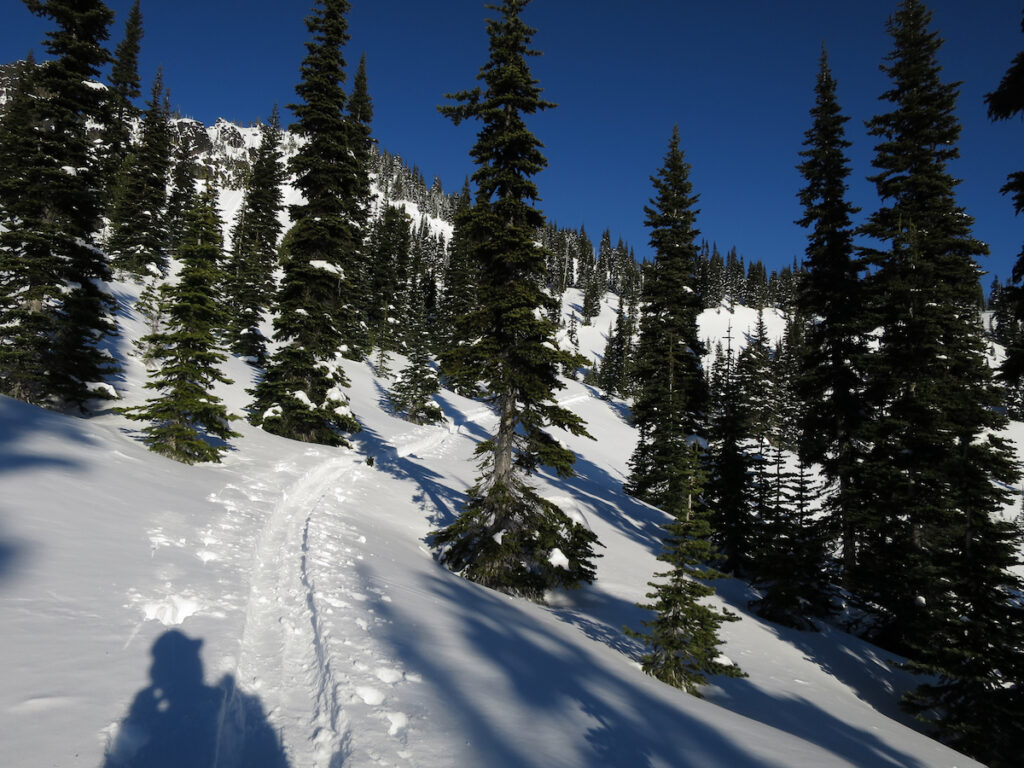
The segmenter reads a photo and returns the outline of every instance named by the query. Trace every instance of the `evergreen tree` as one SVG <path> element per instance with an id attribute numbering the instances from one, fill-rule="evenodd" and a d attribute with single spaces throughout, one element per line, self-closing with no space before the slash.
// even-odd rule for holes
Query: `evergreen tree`
<path id="1" fill-rule="evenodd" d="M 415 424 L 431 424 L 444 420 L 444 413 L 433 398 L 440 389 L 439 377 L 430 362 L 429 351 L 430 334 L 426 322 L 424 292 L 414 285 L 412 292 L 414 300 L 406 353 L 408 362 L 399 375 L 399 379 L 389 393 L 388 397 L 393 410 L 404 414 L 407 420 Z"/>
<path id="2" fill-rule="evenodd" d="M 470 188 L 467 178 L 455 212 L 453 233 L 449 246 L 448 261 L 444 271 L 444 284 L 442 308 L 440 370 L 450 389 L 464 396 L 475 397 L 481 393 L 480 384 L 483 375 L 476 358 L 476 348 L 473 342 L 472 311 L 476 306 L 480 281 L 479 266 L 473 255 L 470 229 L 473 221 Z"/>
<path id="3" fill-rule="evenodd" d="M 372 100 L 369 94 L 365 55 L 363 53 L 354 77 L 352 89 L 347 105 L 349 129 L 351 133 L 350 146 L 353 159 L 352 188 L 345 202 L 352 228 L 353 248 L 348 260 L 350 265 L 345 276 L 354 311 L 342 316 L 341 325 L 349 329 L 344 355 L 352 359 L 359 359 L 369 351 L 371 344 L 371 327 L 367 316 L 370 309 L 369 276 L 370 268 L 363 244 L 368 236 L 372 196 L 370 175 L 375 147 L 371 129 L 373 114 Z"/>
<path id="4" fill-rule="evenodd" d="M 870 253 L 877 267 L 873 289 L 881 327 L 878 352 L 873 358 L 869 393 L 876 408 L 871 449 L 862 469 L 870 485 L 863 558 L 858 564 L 858 588 L 877 609 L 876 638 L 887 646 L 910 652 L 913 669 L 930 672 L 939 682 L 922 685 L 906 701 L 910 709 L 938 726 L 940 738 L 972 754 L 985 754 L 997 740 L 1021 743 L 1020 673 L 1024 623 L 1014 595 L 1021 583 L 1008 569 L 1017 563 L 1022 532 L 998 517 L 1018 476 L 1008 444 L 995 434 L 1005 423 L 986 360 L 977 300 L 980 270 L 974 259 L 988 249 L 971 235 L 972 219 L 956 204 L 953 179 L 945 166 L 958 155 L 959 124 L 954 114 L 958 85 L 941 83 L 937 55 L 942 40 L 928 29 L 932 16 L 919 0 L 904 0 L 888 25 L 895 44 L 883 67 L 893 85 L 883 96 L 894 108 L 869 122 L 870 132 L 881 140 L 876 149 L 874 182 L 885 205 L 871 216 L 864 233 L 886 246 Z"/>
<path id="5" fill-rule="evenodd" d="M 805 134 L 800 171 L 807 184 L 798 194 L 805 214 L 797 223 L 809 230 L 804 277 L 798 284 L 796 300 L 799 314 L 810 319 L 797 389 L 806 405 L 801 429 L 805 437 L 800 453 L 820 465 L 831 486 L 825 510 L 841 549 L 844 575 L 850 575 L 856 571 L 859 466 L 865 443 L 864 367 L 871 321 L 864 305 L 863 262 L 854 254 L 852 216 L 858 211 L 845 198 L 850 168 L 845 154 L 851 143 L 845 139 L 846 117 L 841 114 L 836 95 L 836 86 L 823 48 L 815 90 L 815 106 L 811 109 L 812 125 Z"/>
<path id="6" fill-rule="evenodd" d="M 368 318 L 375 345 L 380 349 L 391 351 L 398 349 L 398 332 L 394 327 L 400 320 L 400 297 L 406 293 L 409 276 L 410 251 L 412 246 L 411 219 L 403 209 L 388 204 L 380 216 L 372 224 L 366 248 L 370 264 L 370 295 Z"/>
<path id="7" fill-rule="evenodd" d="M 730 335 L 727 350 L 718 349 L 712 371 L 711 414 L 709 421 L 709 474 L 707 482 L 707 505 L 713 512 L 712 522 L 713 540 L 724 558 L 721 567 L 725 572 L 743 576 L 748 572 L 753 553 L 754 526 L 750 512 L 752 501 L 752 465 L 745 444 L 748 434 L 747 414 L 743 404 Z"/>
<path id="8" fill-rule="evenodd" d="M 679 145 L 678 125 L 673 130 L 664 164 L 652 180 L 657 196 L 644 208 L 655 258 L 643 286 L 638 347 L 633 372 L 637 392 L 632 412 L 638 432 L 638 442 L 631 458 L 627 492 L 663 509 L 678 493 L 679 485 L 691 482 L 682 475 L 686 467 L 690 441 L 703 432 L 702 421 L 708 395 L 700 361 L 704 349 L 697 332 L 697 317 L 701 309 L 695 287 L 698 252 L 695 205 L 697 201 L 689 177 L 690 168 Z"/>
<path id="9" fill-rule="evenodd" d="M 229 317 L 227 335 L 230 350 L 262 367 L 266 361 L 266 340 L 260 328 L 264 315 L 272 305 L 276 286 L 274 276 L 278 261 L 278 242 L 282 228 L 278 216 L 282 208 L 284 173 L 278 112 L 274 107 L 268 124 L 261 125 L 261 141 L 245 184 L 242 203 L 232 233 L 232 245 L 226 280 L 226 295 L 232 309 Z"/>
<path id="10" fill-rule="evenodd" d="M 509 593 L 541 600 L 547 589 L 592 581 L 595 535 L 529 486 L 525 476 L 544 463 L 562 476 L 572 476 L 574 455 L 546 430 L 563 429 L 575 434 L 587 434 L 582 420 L 554 402 L 554 393 L 563 386 L 557 373 L 569 356 L 554 345 L 555 328 L 549 317 L 550 297 L 544 292 L 545 256 L 533 240 L 544 221 L 541 212 L 531 204 L 539 198 L 532 177 L 546 165 L 539 142 L 527 128 L 524 117 L 549 107 L 527 65 L 533 31 L 519 18 L 528 0 L 506 0 L 496 9 L 501 17 L 487 21 L 491 55 L 477 77 L 485 86 L 452 95 L 458 104 L 440 107 L 456 124 L 469 119 L 480 120 L 481 128 L 471 154 L 475 162 L 476 201 L 469 215 L 468 232 L 480 278 L 480 304 L 471 314 L 474 341 L 489 402 L 495 406 L 498 418 L 497 433 L 478 447 L 482 472 L 456 522 L 432 535 L 442 563 L 472 580 Z"/>
<path id="11" fill-rule="evenodd" d="M 102 45 L 113 14 L 100 0 L 24 0 L 29 10 L 57 25 L 47 34 L 46 49 L 54 58 L 31 73 L 28 84 L 4 118 L 0 154 L 8 160 L 14 151 L 26 151 L 0 185 L 2 225 L 0 240 L 0 279 L 4 283 L 0 311 L 0 386 L 4 392 L 44 405 L 83 404 L 100 393 L 95 387 L 117 367 L 100 343 L 117 330 L 112 320 L 114 300 L 105 284 L 111 279 L 105 258 L 95 245 L 95 235 L 100 225 L 100 194 L 101 168 L 87 133 L 88 124 L 102 119 L 98 90 L 91 86 L 109 57 Z"/>
<path id="12" fill-rule="evenodd" d="M 342 351 L 358 351 L 364 323 L 356 307 L 362 299 L 351 294 L 354 276 L 361 265 L 353 259 L 361 237 L 352 216 L 351 202 L 359 193 L 358 167 L 351 149 L 352 123 L 342 114 L 345 103 L 343 46 L 349 40 L 345 15 L 350 7 L 347 0 L 316 0 L 306 23 L 311 36 L 296 92 L 303 102 L 292 107 L 298 119 L 291 131 L 304 141 L 289 165 L 305 203 L 291 206 L 293 225 L 282 245 L 283 278 L 278 292 L 274 339 L 278 346 L 254 392 L 249 421 L 273 433 L 293 439 L 330 445 L 347 445 L 343 434 L 360 429 L 350 411 L 344 390 L 349 384 L 338 359 Z"/>
<path id="13" fill-rule="evenodd" d="M 167 197 L 165 218 L 167 233 L 167 251 L 175 255 L 185 232 L 185 222 L 187 214 L 197 202 L 196 180 L 200 171 L 192 152 L 192 148 L 184 137 L 180 137 L 172 153 L 171 189 Z"/>
<path id="14" fill-rule="evenodd" d="M 632 390 L 633 337 L 634 331 L 630 319 L 623 306 L 623 300 L 620 295 L 614 325 L 609 332 L 598 377 L 598 385 L 609 395 L 624 397 Z"/>
<path id="15" fill-rule="evenodd" d="M 118 186 L 110 216 L 110 234 L 105 245 L 115 268 L 136 276 L 166 272 L 168 260 L 166 214 L 167 186 L 171 168 L 172 141 L 169 124 L 169 108 L 161 74 L 158 69 L 143 119 L 140 144 L 127 158 L 119 176 Z"/>
<path id="16" fill-rule="evenodd" d="M 602 299 L 605 292 L 605 282 L 600 269 L 596 264 L 588 271 L 588 276 L 584 288 L 581 313 L 581 319 L 584 325 L 590 325 L 593 320 L 600 312 Z M 584 254 L 585 260 L 588 255 Z"/>
<path id="17" fill-rule="evenodd" d="M 145 386 L 160 393 L 143 405 L 125 412 L 131 419 L 148 422 L 143 429 L 144 440 L 151 450 L 184 463 L 218 461 L 228 447 L 226 441 L 238 435 L 230 429 L 228 412 L 212 388 L 218 383 L 231 384 L 218 367 L 227 358 L 217 349 L 216 336 L 223 323 L 223 311 L 215 298 L 215 287 L 221 279 L 218 263 L 222 252 L 221 223 L 217 213 L 214 191 L 210 185 L 189 214 L 186 232 L 179 254 L 181 269 L 178 282 L 166 290 L 169 303 L 167 328 L 143 340 L 152 346 L 152 355 L 158 367 Z"/>
<path id="18" fill-rule="evenodd" d="M 104 104 L 108 111 L 104 124 L 104 150 L 105 178 L 112 184 L 127 158 L 131 142 L 131 120 L 138 116 L 139 111 L 134 102 L 141 94 L 141 81 L 138 70 L 138 59 L 143 32 L 142 17 L 139 0 L 135 0 L 125 24 L 124 36 L 115 49 L 109 81 L 111 86 Z"/>
<path id="19" fill-rule="evenodd" d="M 988 115 L 991 120 L 1006 120 L 1016 115 L 1024 113 L 1024 51 L 1021 51 L 1014 59 L 997 88 L 984 96 L 988 107 Z M 1001 367 L 1001 376 L 1018 390 L 1024 381 L 1024 335 L 1018 333 L 1011 336 L 1003 342 L 1007 347 L 1007 356 Z M 1022 248 L 1012 272 L 1010 285 L 1005 286 L 1003 300 L 1017 324 L 1024 322 L 1024 289 L 1020 285 L 1024 277 L 1024 248 Z M 1001 193 L 1011 195 L 1015 212 L 1018 216 L 1024 209 L 1024 171 L 1015 171 L 1008 175 L 1006 184 L 1001 188 Z M 1024 19 L 1020 26 L 1024 32 Z"/>
<path id="20" fill-rule="evenodd" d="M 667 534 L 658 560 L 669 564 L 670 570 L 658 575 L 663 581 L 649 583 L 654 590 L 646 595 L 651 602 L 640 606 L 656 613 L 655 619 L 643 622 L 650 632 L 645 634 L 626 629 L 629 635 L 642 639 L 650 650 L 640 658 L 643 671 L 697 696 L 708 675 L 745 676 L 737 665 L 722 660 L 718 632 L 721 623 L 739 618 L 727 610 L 720 611 L 700 601 L 714 593 L 714 589 L 703 581 L 722 576 L 710 566 L 715 558 L 707 510 L 701 501 L 702 472 L 700 452 L 696 444 L 691 444 L 681 458 L 680 494 L 671 500 L 666 511 L 673 515 L 673 521 L 663 526 Z"/>

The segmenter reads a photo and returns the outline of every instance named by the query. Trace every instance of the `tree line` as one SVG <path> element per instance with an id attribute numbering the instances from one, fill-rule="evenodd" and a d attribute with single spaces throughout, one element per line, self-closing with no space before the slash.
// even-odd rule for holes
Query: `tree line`
<path id="1" fill-rule="evenodd" d="M 957 200 L 947 163 L 957 156 L 956 84 L 943 83 L 930 13 L 920 0 L 902 0 L 887 25 L 894 46 L 881 64 L 892 85 L 880 98 L 888 110 L 867 122 L 876 144 L 871 176 L 881 203 L 858 228 L 845 195 L 849 166 L 837 86 L 823 49 L 799 165 L 807 249 L 801 263 L 774 273 L 700 240 L 690 171 L 676 127 L 644 213 L 655 258 L 641 267 L 629 246 L 604 231 L 595 250 L 584 229 L 566 230 L 544 219 L 533 178 L 547 163 L 526 119 L 551 107 L 528 67 L 533 31 L 520 17 L 529 0 L 504 0 L 486 25 L 491 50 L 473 88 L 451 94 L 442 114 L 478 126 L 472 177 L 455 196 L 375 148 L 366 59 L 361 59 L 348 88 L 346 0 L 314 0 L 289 135 L 299 140 L 286 161 L 275 107 L 243 179 L 243 203 L 224 244 L 213 173 L 171 137 L 167 92 L 158 73 L 143 111 L 137 108 L 142 16 L 136 1 L 113 55 L 104 46 L 113 15 L 100 0 L 24 0 L 30 11 L 51 20 L 46 63 L 24 62 L 0 127 L 0 391 L 48 407 L 85 409 L 96 396 L 112 396 L 118 305 L 109 285 L 118 276 L 141 287 L 134 309 L 151 327 L 137 351 L 150 365 L 150 400 L 124 412 L 144 424 L 143 439 L 154 450 L 185 462 L 217 461 L 236 434 L 215 390 L 226 353 L 243 356 L 260 371 L 245 417 L 255 426 L 290 439 L 343 447 L 360 426 L 349 406 L 344 360 L 373 360 L 379 375 L 394 379 L 388 398 L 394 412 L 420 424 L 444 418 L 434 395 L 444 386 L 494 407 L 496 432 L 478 446 L 479 474 L 456 521 L 430 536 L 441 564 L 488 587 L 542 601 L 547 590 L 593 581 L 599 544 L 593 532 L 539 494 L 529 479 L 542 466 L 571 477 L 575 458 L 552 430 L 587 436 L 586 424 L 555 398 L 584 361 L 556 343 L 563 291 L 582 290 L 581 312 L 568 321 L 567 336 L 595 318 L 607 291 L 620 297 L 616 320 L 591 382 L 629 400 L 638 437 L 625 490 L 668 514 L 662 554 L 666 569 L 652 581 L 644 640 L 644 671 L 696 694 L 709 674 L 743 675 L 718 654 L 720 624 L 736 617 L 704 601 L 723 572 L 743 577 L 757 589 L 756 610 L 767 619 L 805 629 L 833 620 L 908 658 L 907 667 L 928 677 L 903 703 L 953 746 L 990 763 L 1011 765 L 1024 739 L 1024 621 L 1018 565 L 1022 528 L 1001 515 L 1018 475 L 1010 445 L 997 434 L 1006 422 L 1003 393 L 986 361 L 987 343 L 979 320 L 978 257 L 987 252 Z M 723 303 L 782 308 L 789 320 L 785 337 L 773 346 L 762 318 L 747 338 L 709 351 L 696 332 L 699 312 Z M 1001 376 L 1020 382 L 1024 293 L 1013 285 L 1000 291 L 1009 355 Z M 994 119 L 1021 112 L 1018 60 L 988 102 Z M 420 210 L 452 224 L 448 239 L 395 204 L 411 189 Z M 282 232 L 282 187 L 287 181 L 302 194 Z M 112 64 L 108 87 L 93 87 L 106 64 Z M 389 369 L 392 353 L 407 361 L 395 377 Z M 1019 173 L 1006 185 L 1020 207 Z"/>

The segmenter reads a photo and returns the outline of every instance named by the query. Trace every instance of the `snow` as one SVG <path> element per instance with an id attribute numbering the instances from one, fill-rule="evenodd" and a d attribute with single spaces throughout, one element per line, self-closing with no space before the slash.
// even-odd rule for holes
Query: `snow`
<path id="1" fill-rule="evenodd" d="M 604 545 L 594 586 L 553 594 L 548 608 L 490 592 L 439 568 L 423 538 L 452 519 L 477 470 L 473 450 L 494 425 L 492 411 L 444 390 L 437 398 L 449 421 L 444 426 L 412 427 L 379 407 L 383 383 L 368 364 L 345 362 L 352 411 L 365 427 L 348 450 L 290 442 L 236 421 L 239 437 L 222 465 L 187 467 L 152 454 L 139 442 L 137 428 L 112 411 L 84 421 L 0 397 L 0 655 L 5 661 L 0 752 L 9 766 L 101 765 L 107 750 L 141 753 L 167 735 L 158 707 L 220 701 L 209 727 L 224 765 L 237 765 L 253 733 L 281 734 L 281 747 L 262 751 L 267 765 L 319 768 L 335 766 L 780 766 L 968 766 L 976 764 L 914 731 L 896 707 L 898 691 L 913 682 L 876 649 L 827 626 L 821 635 L 786 630 L 756 618 L 745 608 L 752 593 L 742 581 L 719 580 L 717 601 L 742 616 L 724 627 L 725 653 L 751 675 L 747 680 L 715 679 L 701 701 L 642 674 L 637 663 L 642 646 L 622 633 L 623 624 L 637 629 L 648 615 L 636 606 L 656 570 L 662 514 L 620 491 L 636 436 L 622 418 L 621 403 L 603 401 L 579 382 L 568 381 L 558 400 L 584 417 L 595 440 L 558 434 L 579 456 L 577 478 L 541 474 L 538 491 L 592 528 Z M 203 676 L 188 689 L 171 694 L 159 687 L 171 641 L 185 645 Z M 242 361 L 230 359 L 225 372 L 237 382 L 219 392 L 232 409 L 244 407 L 253 375 Z M 593 326 L 579 328 L 583 354 L 599 353 L 613 306 L 607 300 Z M 142 363 L 130 358 L 120 393 L 128 404 L 144 397 Z M 147 718 L 132 707 L 158 691 L 164 696 Z M 141 323 L 125 322 L 128 335 L 141 332 Z"/>

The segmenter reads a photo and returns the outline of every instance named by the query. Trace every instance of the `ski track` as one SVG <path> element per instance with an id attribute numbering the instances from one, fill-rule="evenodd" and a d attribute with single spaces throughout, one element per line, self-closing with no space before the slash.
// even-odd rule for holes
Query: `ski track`
<path id="1" fill-rule="evenodd" d="M 416 720 L 393 706 L 396 689 L 418 679 L 387 655 L 373 635 L 382 621 L 373 606 L 390 600 L 385 589 L 360 583 L 357 567 L 367 543 L 359 513 L 374 484 L 363 457 L 350 451 L 309 449 L 301 464 L 314 463 L 303 471 L 296 462 L 279 462 L 272 477 L 287 478 L 267 514 L 255 546 L 237 668 L 240 687 L 259 696 L 276 731 L 280 734 L 291 765 L 330 768 L 345 765 L 417 765 L 407 745 L 407 737 Z M 237 492 L 252 488 L 251 504 L 267 506 L 266 474 L 257 478 L 258 466 L 248 471 L 250 482 L 224 487 L 234 509 L 242 511 Z"/>
<path id="2" fill-rule="evenodd" d="M 377 766 L 418 766 L 414 749 L 415 733 L 431 728 L 417 706 L 409 713 L 401 710 L 401 688 L 421 681 L 390 656 L 375 635 L 385 620 L 374 607 L 391 601 L 385 587 L 363 582 L 358 564 L 373 554 L 366 535 L 373 530 L 360 513 L 374 488 L 374 473 L 354 451 L 310 446 L 271 463 L 244 461 L 234 465 L 233 479 L 208 498 L 222 507 L 224 513 L 209 523 L 196 538 L 175 538 L 158 525 L 149 532 L 152 557 L 169 550 L 190 553 L 211 569 L 239 569 L 248 576 L 248 595 L 181 588 L 169 577 L 156 597 L 131 589 L 128 604 L 142 614 L 143 621 L 156 620 L 168 626 L 180 625 L 191 615 L 224 616 L 239 608 L 245 615 L 233 670 L 240 689 L 260 698 L 272 727 L 280 736 L 290 765 L 312 768 L 338 768 L 342 765 Z M 461 423 L 419 428 L 390 440 L 399 459 L 448 456 L 465 434 L 463 424 L 484 424 L 497 420 L 490 407 L 466 413 Z M 238 713 L 224 712 L 220 744 L 227 745 L 237 742 Z M 564 406 L 591 398 L 590 394 L 578 394 L 557 401 Z M 234 765 L 232 754 L 223 754 L 217 764 Z"/>

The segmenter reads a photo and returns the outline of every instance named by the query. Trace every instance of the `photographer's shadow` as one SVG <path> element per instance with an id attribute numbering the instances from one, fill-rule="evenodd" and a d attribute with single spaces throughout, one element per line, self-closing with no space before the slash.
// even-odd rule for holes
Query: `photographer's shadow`
<path id="1" fill-rule="evenodd" d="M 107 749 L 104 768 L 207 768 L 215 765 L 219 768 L 288 768 L 288 762 L 280 741 L 268 722 L 259 699 L 238 689 L 233 676 L 227 675 L 215 686 L 205 686 L 199 650 L 203 641 L 191 639 L 176 629 L 159 636 L 152 648 L 151 684 L 139 692 Z"/>

